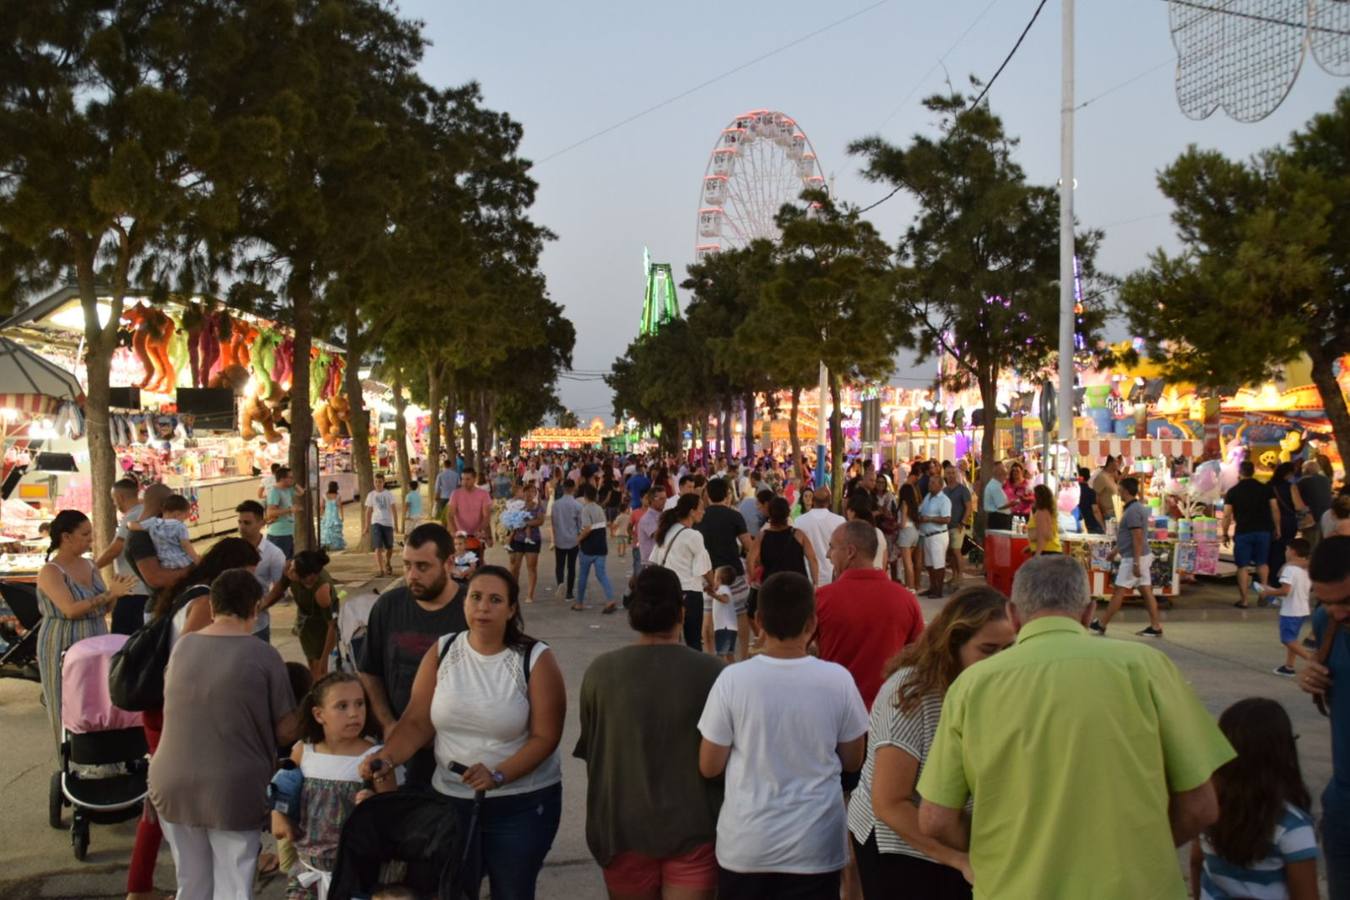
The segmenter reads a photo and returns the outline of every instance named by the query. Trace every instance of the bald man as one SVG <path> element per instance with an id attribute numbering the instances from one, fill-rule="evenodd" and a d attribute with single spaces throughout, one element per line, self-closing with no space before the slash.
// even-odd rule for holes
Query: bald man
<path id="1" fill-rule="evenodd" d="M 794 524 L 796 528 L 804 533 L 811 542 L 819 565 L 820 585 L 826 584 L 833 580 L 834 569 L 828 555 L 831 539 L 836 529 L 845 523 L 845 519 L 831 510 L 832 495 L 829 488 L 821 487 L 816 490 L 813 496 L 813 508 L 799 516 Z"/>
<path id="2" fill-rule="evenodd" d="M 172 585 L 183 575 L 182 570 L 167 569 L 161 565 L 148 532 L 129 530 L 124 552 L 124 556 L 144 584 L 154 592 Z M 156 483 L 147 487 L 142 496 L 142 511 L 138 521 L 160 515 L 162 502 L 174 492 L 164 484 Z"/>

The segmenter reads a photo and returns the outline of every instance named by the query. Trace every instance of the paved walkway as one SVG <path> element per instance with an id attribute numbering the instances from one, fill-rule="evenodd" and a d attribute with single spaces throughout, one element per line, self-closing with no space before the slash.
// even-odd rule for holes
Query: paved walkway
<path id="1" fill-rule="evenodd" d="M 125 870 L 135 825 L 94 826 L 88 862 L 74 861 L 68 835 L 46 827 L 46 796 L 54 756 L 44 710 L 40 707 L 38 684 L 7 679 L 0 682 L 0 809 L 0 898 L 119 898 L 124 896 Z M 1230 607 L 1236 590 L 1230 585 L 1202 585 L 1192 588 L 1165 617 L 1167 639 L 1151 642 L 1178 663 L 1214 715 L 1239 698 L 1260 695 L 1283 701 L 1294 720 L 1306 778 L 1316 797 L 1330 775 L 1329 726 L 1290 679 L 1280 679 L 1269 672 L 1282 658 L 1273 610 L 1236 611 Z M 540 898 L 603 898 L 602 879 L 584 844 L 584 768 L 569 755 L 577 737 L 576 699 L 585 668 L 596 655 L 628 643 L 632 637 L 623 616 L 601 616 L 597 609 L 577 614 L 551 595 L 554 583 L 551 553 L 541 557 L 540 601 L 524 610 L 528 631 L 554 647 L 563 670 L 570 707 L 562 742 L 564 801 L 562 824 L 540 880 Z M 374 571 L 372 556 L 349 553 L 334 556 L 333 572 L 348 581 L 347 590 L 360 590 L 365 577 Z M 274 614 L 273 642 L 287 659 L 300 659 L 298 643 L 290 633 L 294 608 L 285 605 Z M 1129 608 L 1111 627 L 1112 639 L 1138 640 L 1131 633 L 1147 623 L 1141 609 Z M 166 846 L 161 854 L 155 884 L 168 895 L 174 889 L 171 860 Z M 616 589 L 629 577 L 629 561 L 613 556 L 610 566 Z M 284 896 L 284 880 L 275 877 L 257 895 L 270 900 Z M 932 616 L 939 604 L 924 599 L 925 615 Z M 506 554 L 494 549 L 488 559 L 500 563 Z"/>

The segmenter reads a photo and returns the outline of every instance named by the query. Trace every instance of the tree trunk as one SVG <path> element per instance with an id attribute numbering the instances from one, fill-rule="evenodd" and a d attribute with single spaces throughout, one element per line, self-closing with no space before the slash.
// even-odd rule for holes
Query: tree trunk
<path id="1" fill-rule="evenodd" d="M 480 468 L 486 468 L 493 449 L 493 433 L 495 426 L 495 402 L 486 391 L 481 391 L 478 396 L 477 447 L 477 455 L 479 460 Z"/>
<path id="2" fill-rule="evenodd" d="M 984 411 L 980 458 L 976 491 L 976 497 L 982 502 L 985 484 L 991 479 L 996 454 L 997 382 L 996 375 L 992 374 L 988 377 L 979 379 L 979 390 Z M 979 513 L 975 520 L 976 542 L 983 544 L 984 534 L 987 527 L 987 512 L 980 501 Z"/>
<path id="3" fill-rule="evenodd" d="M 452 462 L 457 454 L 457 446 L 456 435 L 457 397 L 451 380 L 447 376 L 445 380 L 447 382 L 444 386 L 444 411 L 443 418 L 446 437 L 446 446 Z"/>
<path id="4" fill-rule="evenodd" d="M 755 393 L 747 392 L 743 398 L 744 410 L 744 424 L 745 438 L 744 447 L 745 459 L 750 459 L 754 457 L 755 438 L 754 427 L 756 423 L 755 414 Z"/>
<path id="5" fill-rule="evenodd" d="M 346 329 L 348 338 L 348 356 L 344 374 L 345 388 L 350 406 L 349 422 L 352 442 L 351 448 L 353 467 L 358 479 L 358 492 L 363 500 L 374 489 L 373 480 L 374 471 L 371 455 L 370 424 L 370 410 L 365 407 L 359 372 L 364 351 L 365 338 L 359 334 L 360 324 L 356 312 L 348 314 Z"/>
<path id="6" fill-rule="evenodd" d="M 1334 373 L 1334 363 L 1339 354 L 1328 350 L 1316 342 L 1310 342 L 1307 349 L 1311 363 L 1311 378 L 1317 387 L 1323 403 L 1323 408 L 1332 427 L 1334 437 L 1342 460 L 1350 460 L 1350 415 L 1345 398 Z"/>
<path id="7" fill-rule="evenodd" d="M 510 453 L 513 458 L 519 458 L 522 451 L 522 436 L 518 433 L 511 435 L 510 446 Z"/>
<path id="8" fill-rule="evenodd" d="M 805 466 L 801 446 L 799 432 L 799 421 L 800 399 L 803 390 L 799 387 L 793 387 L 791 397 L 791 405 L 789 421 L 789 436 L 791 451 L 791 456 L 799 486 L 805 488 Z"/>
<path id="9" fill-rule="evenodd" d="M 407 407 L 407 401 L 403 393 L 403 385 L 401 375 L 395 375 L 392 385 L 396 411 L 395 434 L 397 464 L 402 496 L 406 507 L 406 503 L 412 479 L 412 474 L 408 450 L 408 439 L 405 414 Z"/>
<path id="10" fill-rule="evenodd" d="M 844 448 L 841 412 L 841 396 L 842 388 L 841 377 L 831 368 L 829 376 L 829 388 L 833 407 L 830 415 L 831 472 L 832 508 L 837 513 L 841 511 L 844 482 Z"/>
<path id="11" fill-rule="evenodd" d="M 109 411 L 111 358 L 116 345 L 116 333 L 124 305 L 125 279 L 115 286 L 112 307 L 107 325 L 100 325 L 97 300 L 94 244 L 86 238 L 75 242 L 77 283 L 85 319 L 86 366 L 86 438 L 90 456 L 90 477 L 92 496 L 92 518 L 96 556 L 114 540 L 117 523 L 117 512 L 112 502 L 111 491 L 116 475 L 116 454 L 112 439 Z"/>
<path id="12" fill-rule="evenodd" d="M 470 427 L 476 422 L 474 413 L 476 399 L 473 391 L 466 390 L 459 393 L 458 397 L 461 407 L 464 412 L 464 424 L 461 435 L 462 448 L 460 452 L 464 459 L 466 468 L 475 467 L 475 454 L 473 440 L 473 434 L 474 428 Z"/>
<path id="13" fill-rule="evenodd" d="M 697 423 L 698 439 L 700 443 L 700 463 L 706 467 L 710 451 L 710 444 L 708 430 L 708 421 L 711 414 L 707 409 L 700 411 Z"/>
<path id="14" fill-rule="evenodd" d="M 427 479 L 433 483 L 441 468 L 441 449 L 442 445 L 440 425 L 441 417 L 441 399 L 442 381 L 437 375 L 435 365 L 428 368 L 428 398 L 429 428 L 427 448 Z M 453 448 L 453 439 L 448 445 Z M 435 500 L 433 487 L 433 501 Z"/>
<path id="15" fill-rule="evenodd" d="M 310 360 L 313 332 L 312 310 L 313 306 L 313 287 L 311 283 L 311 265 L 306 263 L 293 265 L 286 292 L 291 302 L 293 315 L 293 373 L 289 405 L 290 437 L 289 463 L 297 485 L 304 489 L 296 498 L 300 509 L 295 516 L 295 551 L 316 548 L 313 517 L 314 494 L 309 464 L 309 453 L 313 440 L 313 418 L 309 400 Z"/>

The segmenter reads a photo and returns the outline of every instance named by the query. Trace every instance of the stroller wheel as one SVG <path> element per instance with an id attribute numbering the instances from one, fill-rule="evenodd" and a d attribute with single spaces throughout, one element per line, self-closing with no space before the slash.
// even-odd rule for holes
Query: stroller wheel
<path id="1" fill-rule="evenodd" d="M 54 830 L 63 828 L 62 813 L 64 802 L 61 781 L 61 772 L 52 773 L 49 791 L 49 824 Z"/>
<path id="2" fill-rule="evenodd" d="M 84 861 L 87 857 L 90 840 L 89 826 L 87 822 L 77 820 L 72 826 L 71 834 L 74 856 L 79 861 Z"/>

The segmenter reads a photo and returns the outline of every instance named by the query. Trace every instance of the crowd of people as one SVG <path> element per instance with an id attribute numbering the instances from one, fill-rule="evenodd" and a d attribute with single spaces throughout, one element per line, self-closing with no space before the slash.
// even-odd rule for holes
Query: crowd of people
<path id="1" fill-rule="evenodd" d="M 1314 647 L 1285 641 L 1303 687 L 1330 713 L 1334 772 L 1317 829 L 1287 714 L 1273 701 L 1243 700 L 1214 721 L 1167 656 L 1139 643 L 1094 639 L 1119 603 L 1097 622 L 1084 567 L 1058 550 L 1041 513 L 1050 511 L 1019 467 L 999 467 L 978 500 L 989 517 L 1026 515 L 1036 555 L 1018 570 L 1010 597 L 963 578 L 963 550 L 977 500 L 961 467 L 927 460 L 900 467 L 855 464 L 844 476 L 844 516 L 833 511 L 831 492 L 768 458 L 744 462 L 560 454 L 491 463 L 484 477 L 450 459 L 433 482 L 435 521 L 420 522 L 394 503 L 382 569 L 399 553 L 403 578 L 374 602 L 354 673 L 329 673 L 339 596 L 323 550 L 292 553 L 296 489 L 282 469 L 260 499 L 239 505 L 239 531 L 182 567 L 175 530 L 143 525 L 173 510 L 170 490 L 118 482 L 119 540 L 91 564 L 92 526 L 80 513 L 63 512 L 52 525 L 52 559 L 40 577 L 47 708 L 59 710 L 59 651 L 103 626 L 109 606 L 133 627 L 168 616 L 173 627 L 162 709 L 146 714 L 151 788 L 128 875 L 129 897 L 148 897 L 160 839 L 168 839 L 182 897 L 250 896 L 260 864 L 289 872 L 288 897 L 324 897 L 345 818 L 370 794 L 397 790 L 444 798 L 460 830 L 476 834 L 475 873 L 499 900 L 530 897 L 560 826 L 566 689 L 555 649 L 525 631 L 525 606 L 538 601 L 538 554 L 553 546 L 557 599 L 584 614 L 591 572 L 605 600 L 600 613 L 625 612 L 636 641 L 590 660 L 579 691 L 580 736 L 571 753 L 586 763 L 586 838 L 612 898 L 1181 897 L 1186 889 L 1175 848 L 1191 843 L 1193 897 L 1318 897 L 1317 856 L 1324 855 L 1330 896 L 1350 896 L 1350 692 L 1330 690 L 1350 675 L 1350 534 L 1286 541 L 1286 567 L 1304 572 Z M 1140 576 L 1131 478 L 1113 476 L 1094 495 L 1121 494 L 1121 583 Z M 266 610 L 289 594 L 296 604 L 304 663 L 287 665 L 271 643 Z M 1301 584 L 1294 574 L 1256 590 L 1287 599 Z M 362 527 L 383 529 L 384 502 L 366 500 Z M 612 583 L 607 563 L 616 555 L 633 565 L 627 584 Z M 270 813 L 278 860 L 261 853 L 261 833 Z M 488 564 L 486 549 L 504 543 L 508 566 Z M 918 593 L 940 604 L 926 625 Z M 96 565 L 109 561 L 120 574 L 104 583 Z"/>

